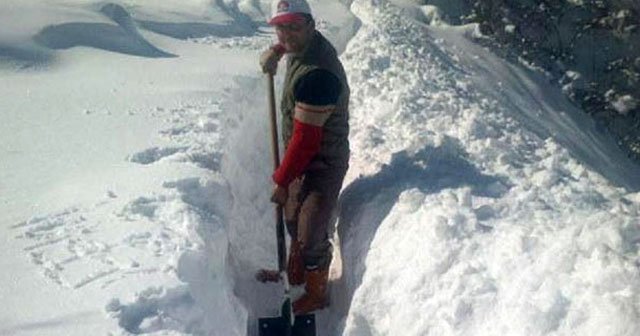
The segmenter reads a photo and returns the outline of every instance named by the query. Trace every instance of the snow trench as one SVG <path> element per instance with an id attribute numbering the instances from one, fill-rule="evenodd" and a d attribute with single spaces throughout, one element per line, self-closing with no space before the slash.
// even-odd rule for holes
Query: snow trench
<path id="1" fill-rule="evenodd" d="M 466 56 L 478 52 L 472 48 L 473 25 L 439 30 L 408 19 L 403 11 L 388 2 L 353 1 L 351 8 L 359 21 L 357 33 L 349 41 L 342 56 L 352 88 L 351 119 L 352 161 L 341 199 L 331 280 L 331 307 L 317 313 L 321 335 L 395 335 L 401 330 L 403 335 L 566 335 L 596 331 L 597 335 L 632 335 L 640 330 L 637 323 L 638 281 L 636 240 L 640 232 L 636 196 L 614 186 L 585 163 L 593 163 L 580 147 L 541 131 L 519 114 L 537 104 L 536 97 L 516 89 L 497 96 L 486 90 L 486 78 L 477 68 L 485 65 L 484 60 Z M 268 133 L 262 81 L 246 77 L 238 85 L 255 93 L 249 97 L 240 93 L 233 97 L 239 132 L 232 135 L 221 171 L 229 179 L 234 202 L 228 224 L 230 264 L 234 270 L 235 293 L 248 309 L 249 334 L 255 332 L 256 317 L 277 316 L 282 290 L 276 285 L 255 285 L 254 272 L 268 264 L 275 268 L 275 233 L 272 225 L 273 207 L 267 200 L 270 191 Z M 635 178 L 627 173 L 632 164 L 626 163 L 605 175 L 618 184 L 632 186 Z M 612 145 L 578 127 L 559 124 L 559 129 L 570 127 L 572 141 L 583 136 L 605 147 Z M 531 91 L 547 85 L 534 77 L 521 79 Z M 611 160 L 622 160 L 612 147 L 597 154 L 610 155 Z M 567 106 L 549 105 L 544 113 L 558 113 Z M 545 127 L 555 130 L 557 120 L 552 118 Z M 509 76 L 498 72 L 490 82 Z"/>
<path id="2" fill-rule="evenodd" d="M 233 270 L 234 292 L 248 310 L 248 336 L 257 334 L 257 319 L 261 317 L 279 316 L 284 292 L 280 284 L 260 284 L 255 279 L 255 274 L 259 269 L 266 268 L 277 269 L 276 239 L 274 213 L 274 206 L 269 200 L 273 185 L 271 181 L 272 163 L 268 123 L 267 86 L 266 78 L 238 77 L 234 86 L 238 89 L 231 92 L 225 110 L 234 111 L 228 125 L 227 146 L 221 166 L 221 173 L 228 179 L 233 200 L 227 225 L 227 231 L 229 239 L 229 261 Z M 340 18 L 320 19 L 318 23 L 318 29 L 333 42 L 338 50 L 344 50 L 350 39 L 357 31 L 359 24 L 356 17 L 341 14 Z M 319 335 L 328 335 L 335 322 L 329 311 L 317 314 Z M 311 4 L 321 18 L 324 13 L 331 13 L 338 8 L 346 8 L 344 3 L 327 3 Z M 282 79 L 279 75 L 276 79 L 276 90 L 279 90 Z M 303 288 L 296 288 L 293 293 L 299 293 Z"/>

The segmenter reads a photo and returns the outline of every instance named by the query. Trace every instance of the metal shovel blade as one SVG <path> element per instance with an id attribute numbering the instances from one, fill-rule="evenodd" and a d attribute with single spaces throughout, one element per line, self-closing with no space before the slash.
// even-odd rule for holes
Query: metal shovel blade
<path id="1" fill-rule="evenodd" d="M 286 318 L 282 317 L 277 317 L 273 318 L 263 318 L 259 319 L 259 336 L 283 336 L 287 334 L 287 326 L 288 322 Z M 309 314 L 305 315 L 296 316 L 295 322 L 291 330 L 291 336 L 316 336 L 315 321 L 315 315 Z"/>

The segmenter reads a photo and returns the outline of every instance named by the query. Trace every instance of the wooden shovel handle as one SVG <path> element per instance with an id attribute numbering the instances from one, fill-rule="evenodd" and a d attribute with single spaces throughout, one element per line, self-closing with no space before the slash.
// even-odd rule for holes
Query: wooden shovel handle
<path id="1" fill-rule="evenodd" d="M 270 116 L 271 134 L 272 154 L 274 169 L 278 169 L 280 162 L 278 135 L 275 98 L 274 78 L 272 74 L 268 74 L 268 95 Z M 285 271 L 286 265 L 286 246 L 284 232 L 283 205 L 277 205 L 275 210 L 278 256 L 278 270 L 281 272 Z"/>

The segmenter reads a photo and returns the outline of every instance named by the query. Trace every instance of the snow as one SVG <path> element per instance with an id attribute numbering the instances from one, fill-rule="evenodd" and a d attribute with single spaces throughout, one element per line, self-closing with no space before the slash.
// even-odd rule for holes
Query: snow
<path id="1" fill-rule="evenodd" d="M 516 26 L 512 24 L 510 24 L 505 26 L 505 30 L 506 32 L 511 34 L 515 32 Z"/>
<path id="2" fill-rule="evenodd" d="M 57 0 L 47 1 L 3 1 L 0 11 L 0 84 L 4 88 L 0 108 L 5 119 L 0 126 L 0 227 L 5 248 L 0 251 L 0 297 L 7 308 L 0 316 L 0 335 L 150 334 L 155 335 L 255 335 L 257 317 L 277 316 L 282 294 L 280 286 L 258 284 L 252 279 L 256 269 L 276 266 L 273 208 L 269 202 L 271 165 L 266 105 L 266 84 L 256 65 L 259 53 L 274 40 L 272 31 L 264 25 L 269 1 L 122 1 L 117 4 L 95 1 Z M 634 164 L 539 72 L 502 59 L 478 43 L 476 26 L 443 26 L 436 8 L 403 1 L 322 1 L 310 1 L 321 29 L 338 47 L 351 84 L 351 165 L 343 189 L 332 270 L 331 307 L 317 313 L 319 335 L 635 335 L 640 333 L 640 275 L 638 271 L 640 235 L 640 177 Z"/>
<path id="3" fill-rule="evenodd" d="M 637 100 L 630 95 L 621 95 L 623 96 L 619 96 L 616 100 L 612 102 L 612 104 L 616 111 L 620 113 L 621 114 L 626 114 L 630 111 L 634 109 L 635 109 L 638 104 Z"/>

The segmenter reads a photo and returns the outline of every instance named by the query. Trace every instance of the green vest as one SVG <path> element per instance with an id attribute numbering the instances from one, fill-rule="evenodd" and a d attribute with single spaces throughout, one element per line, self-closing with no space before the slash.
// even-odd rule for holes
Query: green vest
<path id="1" fill-rule="evenodd" d="M 329 71 L 339 79 L 342 85 L 341 93 L 336 105 L 336 109 L 331 115 L 323 127 L 323 137 L 320 151 L 311 161 L 309 169 L 325 167 L 348 167 L 349 145 L 348 139 L 349 129 L 348 119 L 349 115 L 348 110 L 350 91 L 344 69 L 338 57 L 336 50 L 322 34 L 316 31 L 307 49 L 301 55 L 293 55 L 289 57 L 283 88 L 283 92 L 281 104 L 282 120 L 282 129 L 284 144 L 288 144 L 293 132 L 293 123 L 295 103 L 294 88 L 297 80 L 309 72 L 319 68 Z"/>

